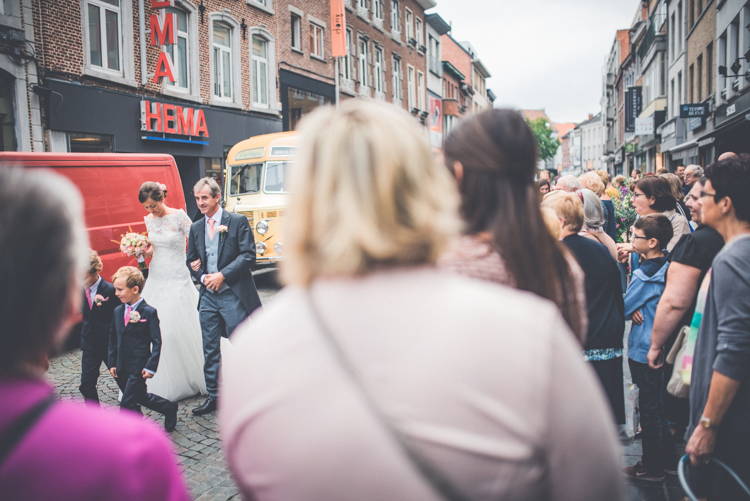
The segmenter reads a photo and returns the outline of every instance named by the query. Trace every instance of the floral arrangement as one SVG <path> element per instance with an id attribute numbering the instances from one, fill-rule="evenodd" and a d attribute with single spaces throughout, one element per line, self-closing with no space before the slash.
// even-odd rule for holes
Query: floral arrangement
<path id="1" fill-rule="evenodd" d="M 130 315 L 129 323 L 137 323 L 141 321 L 141 317 L 138 311 L 132 311 L 131 310 Z"/>
<path id="2" fill-rule="evenodd" d="M 136 258 L 139 264 L 139 269 L 143 270 L 147 269 L 144 254 L 150 245 L 150 243 L 145 233 L 136 233 L 129 227 L 130 232 L 120 237 L 122 237 L 120 241 L 112 241 L 119 244 L 121 253 L 127 256 Z"/>
<path id="3" fill-rule="evenodd" d="M 636 219 L 637 215 L 632 204 L 632 192 L 626 187 L 620 188 L 620 199 L 613 199 L 612 201 L 615 207 L 616 239 L 617 243 L 622 243 L 629 242 L 630 238 L 630 230 Z"/>
<path id="4" fill-rule="evenodd" d="M 228 231 L 228 227 L 225 225 L 219 225 L 217 228 L 218 233 L 219 231 L 220 236 L 220 240 L 223 240 L 225 236 L 225 235 Z"/>

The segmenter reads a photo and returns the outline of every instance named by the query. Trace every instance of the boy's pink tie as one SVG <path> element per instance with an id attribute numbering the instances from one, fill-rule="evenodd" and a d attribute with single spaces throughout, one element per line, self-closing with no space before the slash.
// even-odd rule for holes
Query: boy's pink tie
<path id="1" fill-rule="evenodd" d="M 215 220 L 211 219 L 208 220 L 209 226 L 209 238 L 212 239 L 214 238 L 215 234 L 215 230 L 214 226 L 215 224 Z"/>
<path id="2" fill-rule="evenodd" d="M 87 299 L 88 300 L 89 308 L 92 309 L 93 307 L 93 303 L 91 295 L 91 291 L 90 288 L 86 288 L 85 290 Z"/>
<path id="3" fill-rule="evenodd" d="M 126 308 L 126 312 L 124 320 L 125 325 L 126 327 L 129 322 L 130 318 L 130 314 L 132 309 L 131 305 L 127 305 Z"/>

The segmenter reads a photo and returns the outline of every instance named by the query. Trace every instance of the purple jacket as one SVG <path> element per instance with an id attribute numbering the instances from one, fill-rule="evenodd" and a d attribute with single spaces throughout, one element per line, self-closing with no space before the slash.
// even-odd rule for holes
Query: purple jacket
<path id="1" fill-rule="evenodd" d="M 17 446 L 0 469 L 0 491 L 5 499 L 79 501 L 106 499 L 110 501 L 181 501 L 190 499 L 169 439 L 158 428 L 145 422 L 134 414 L 109 412 L 64 400 L 55 404 L 37 423 Z M 54 390 L 45 381 L 30 379 L 0 379 L 0 433 L 7 429 L 14 420 Z"/>

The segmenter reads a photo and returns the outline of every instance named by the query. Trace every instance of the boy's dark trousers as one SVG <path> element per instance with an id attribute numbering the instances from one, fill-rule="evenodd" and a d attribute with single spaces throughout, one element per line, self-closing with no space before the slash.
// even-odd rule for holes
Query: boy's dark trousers
<path id="1" fill-rule="evenodd" d="M 118 374 L 116 380 L 119 388 L 124 393 L 119 407 L 141 413 L 140 405 L 164 415 L 166 415 L 170 408 L 171 402 L 163 398 L 153 394 L 148 393 L 146 382 L 141 373 L 133 374 L 123 372 Z"/>
<path id="2" fill-rule="evenodd" d="M 108 369 L 108 347 L 105 343 L 105 345 L 82 351 L 81 368 L 82 366 L 81 383 L 79 389 L 81 393 L 86 401 L 98 404 L 99 402 L 97 387 L 98 379 L 100 375 L 100 368 L 103 361 Z"/>
<path id="3" fill-rule="evenodd" d="M 642 463 L 648 474 L 661 475 L 664 469 L 677 470 L 677 458 L 673 438 L 665 414 L 662 402 L 663 380 L 663 367 L 659 369 L 652 369 L 647 365 L 628 359 L 633 382 L 639 387 L 639 402 L 640 420 L 642 431 Z"/>

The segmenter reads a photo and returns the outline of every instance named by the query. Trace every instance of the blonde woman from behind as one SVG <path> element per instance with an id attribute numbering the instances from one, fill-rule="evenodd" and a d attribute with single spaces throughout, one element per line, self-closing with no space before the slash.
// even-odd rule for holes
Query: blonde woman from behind
<path id="1" fill-rule="evenodd" d="M 286 286 L 268 307 L 256 314 L 234 334 L 235 355 L 226 363 L 219 417 L 227 458 L 244 497 L 259 500 L 440 500 L 447 486 L 462 499 L 545 499 L 568 500 L 621 499 L 619 447 L 602 392 L 581 359 L 580 350 L 553 303 L 509 288 L 442 273 L 433 266 L 438 255 L 459 230 L 457 193 L 447 171 L 435 164 L 424 135 L 411 116 L 396 107 L 371 101 L 348 100 L 339 111 L 322 107 L 303 122 L 300 157 L 293 176 L 287 231 L 289 254 L 281 273 Z M 441 491 L 421 473 L 402 447 L 407 447 L 443 479 Z M 570 461 L 570 450 L 586 450 L 586 456 Z"/>

